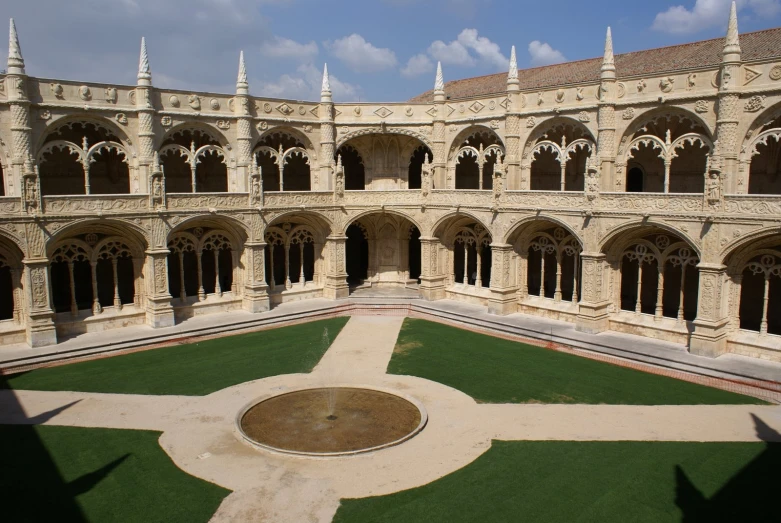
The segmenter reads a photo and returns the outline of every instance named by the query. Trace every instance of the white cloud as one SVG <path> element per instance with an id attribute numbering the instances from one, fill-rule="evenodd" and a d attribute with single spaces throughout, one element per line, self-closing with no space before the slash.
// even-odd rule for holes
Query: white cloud
<path id="1" fill-rule="evenodd" d="M 430 72 L 434 70 L 434 65 L 430 58 L 424 54 L 419 54 L 410 58 L 405 67 L 401 68 L 401 74 L 406 77 L 411 77 L 416 76 Z"/>
<path id="2" fill-rule="evenodd" d="M 455 65 L 465 67 L 472 67 L 479 64 L 485 64 L 498 69 L 506 69 L 510 61 L 502 54 L 498 45 L 486 37 L 478 36 L 477 29 L 464 29 L 453 42 L 448 43 L 438 40 L 432 43 L 427 51 L 431 57 L 447 65 Z"/>
<path id="3" fill-rule="evenodd" d="M 529 44 L 528 48 L 531 58 L 531 64 L 535 66 L 539 66 L 555 64 L 564 62 L 566 59 L 564 55 L 560 51 L 553 49 L 548 43 L 544 43 L 536 40 Z"/>
<path id="4" fill-rule="evenodd" d="M 325 46 L 330 50 L 332 54 L 343 62 L 353 71 L 367 73 L 376 72 L 396 67 L 398 62 L 395 53 L 389 49 L 385 48 L 378 48 L 369 43 L 360 34 L 354 34 L 332 42 L 326 42 Z"/>
<path id="5" fill-rule="evenodd" d="M 500 69 L 507 69 L 509 65 L 509 60 L 501 52 L 498 44 L 494 43 L 486 37 L 479 37 L 477 29 L 465 29 L 458 35 L 458 41 L 466 47 L 473 50 L 478 56 L 482 60 Z"/>
<path id="6" fill-rule="evenodd" d="M 262 96 L 281 98 L 291 98 L 305 100 L 319 100 L 322 83 L 322 71 L 310 63 L 298 66 L 295 75 L 284 74 L 275 82 L 260 82 L 258 94 Z M 332 92 L 335 99 L 344 102 L 356 101 L 359 97 L 361 90 L 360 86 L 343 82 L 331 74 L 329 78 Z M 250 82 L 253 86 L 258 82 Z"/>
<path id="7" fill-rule="evenodd" d="M 260 50 L 263 55 L 274 58 L 288 58 L 301 61 L 310 61 L 318 54 L 319 50 L 318 45 L 313 41 L 303 44 L 287 38 L 276 36 L 272 40 L 264 42 L 260 47 Z"/>
<path id="8" fill-rule="evenodd" d="M 713 27 L 726 26 L 731 0 L 696 0 L 691 10 L 682 5 L 672 6 L 665 11 L 657 14 L 652 25 L 652 29 L 663 32 L 678 34 L 686 34 L 695 33 Z M 738 9 L 748 9 L 758 16 L 769 18 L 777 16 L 781 11 L 781 0 L 738 0 L 737 5 Z"/>

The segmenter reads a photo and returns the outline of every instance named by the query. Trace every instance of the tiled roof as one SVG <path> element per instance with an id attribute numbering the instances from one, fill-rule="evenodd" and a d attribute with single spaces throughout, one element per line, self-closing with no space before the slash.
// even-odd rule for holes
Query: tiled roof
<path id="1" fill-rule="evenodd" d="M 724 38 L 708 40 L 673 46 L 615 55 L 617 77 L 650 76 L 691 68 L 713 67 L 720 64 Z M 571 84 L 599 81 L 602 57 L 522 70 L 519 73 L 520 89 L 525 90 L 548 88 Z M 748 62 L 767 59 L 781 56 L 781 27 L 740 35 L 740 42 L 743 60 Z M 506 90 L 506 73 L 496 74 L 446 82 L 445 93 L 451 99 L 459 99 L 476 96 L 484 96 L 502 93 Z M 410 102 L 430 102 L 433 98 L 433 91 L 428 91 L 411 99 Z"/>

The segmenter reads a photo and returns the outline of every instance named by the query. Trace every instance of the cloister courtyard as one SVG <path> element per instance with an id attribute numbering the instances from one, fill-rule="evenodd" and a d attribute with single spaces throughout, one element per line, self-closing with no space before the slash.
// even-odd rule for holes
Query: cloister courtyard
<path id="1" fill-rule="evenodd" d="M 4 375 L 0 392 L 0 438 L 3 447 L 1 488 L 9 501 L 4 509 L 9 521 L 313 521 L 363 522 L 374 521 L 772 521 L 777 512 L 772 493 L 781 460 L 781 385 L 778 380 L 734 380 L 704 377 L 508 335 L 493 337 L 446 322 L 391 315 L 360 315 L 334 317 L 228 336 L 180 338 L 177 342 Z M 298 390 L 334 386 L 368 388 L 416 401 L 428 418 L 421 431 L 397 445 L 367 453 L 326 457 L 291 455 L 250 444 L 238 426 L 245 406 Z M 767 363 L 768 375 L 780 375 L 777 364 Z"/>

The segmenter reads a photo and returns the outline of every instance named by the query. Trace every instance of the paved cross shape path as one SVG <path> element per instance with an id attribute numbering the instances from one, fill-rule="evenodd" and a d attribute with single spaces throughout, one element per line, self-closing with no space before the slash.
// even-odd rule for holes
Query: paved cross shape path
<path id="1" fill-rule="evenodd" d="M 479 404 L 460 391 L 422 378 L 385 374 L 403 321 L 402 317 L 352 316 L 312 373 L 277 376 L 244 383 L 201 397 L 0 390 L 0 424 L 32 424 L 157 430 L 163 432 L 159 443 L 180 468 L 193 475 L 233 490 L 214 515 L 211 521 L 330 522 L 342 498 L 356 498 L 387 494 L 424 485 L 469 464 L 489 448 L 492 440 L 649 441 L 760 441 L 752 415 L 781 434 L 781 406 L 732 405 L 674 406 Z M 281 455 L 257 449 L 243 441 L 236 427 L 236 415 L 249 403 L 287 391 L 327 385 L 361 385 L 413 397 L 425 406 L 430 420 L 423 431 L 403 444 L 372 453 L 336 458 L 304 458 Z"/>

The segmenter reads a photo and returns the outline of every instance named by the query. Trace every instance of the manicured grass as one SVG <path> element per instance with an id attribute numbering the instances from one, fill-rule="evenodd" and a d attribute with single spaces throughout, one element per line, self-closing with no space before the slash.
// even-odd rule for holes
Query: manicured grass
<path id="1" fill-rule="evenodd" d="M 404 323 L 388 368 L 388 373 L 417 376 L 435 381 L 460 390 L 481 402 L 492 403 L 569 403 L 650 405 L 673 404 L 765 404 L 761 400 L 683 381 L 633 370 L 543 348 L 497 338 L 423 320 L 407 318 Z"/>
<path id="2" fill-rule="evenodd" d="M 781 467 L 781 444 L 747 443 L 601 442 L 494 442 L 490 450 L 468 466 L 425 486 L 381 497 L 343 500 L 334 520 L 338 523 L 423 522 L 516 522 L 555 523 L 590 522 L 607 523 L 646 522 L 651 523 L 682 522 L 778 522 L 777 475 Z"/>
<path id="3" fill-rule="evenodd" d="M 160 433 L 148 431 L 42 426 L 6 426 L 0 426 L 0 491 L 4 500 L 1 520 L 9 522 L 42 522 L 46 521 L 77 522 L 180 522 L 184 523 L 207 522 L 230 491 L 187 474 L 174 464 L 157 443 Z"/>
<path id="4" fill-rule="evenodd" d="M 163 395 L 205 395 L 230 386 L 249 381 L 282 374 L 311 372 L 347 321 L 347 316 L 330 319 L 251 333 L 212 339 L 190 344 L 167 347 L 101 359 L 42 369 L 7 377 L 5 387 L 20 390 L 77 391 L 92 392 Z"/>

